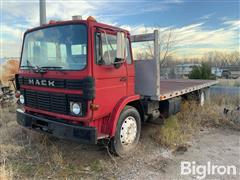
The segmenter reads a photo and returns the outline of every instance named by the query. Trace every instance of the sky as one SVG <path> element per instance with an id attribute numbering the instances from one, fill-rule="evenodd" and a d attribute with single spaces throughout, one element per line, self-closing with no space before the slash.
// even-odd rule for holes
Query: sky
<path id="1" fill-rule="evenodd" d="M 129 30 L 131 34 L 136 34 L 153 31 L 155 29 L 159 29 L 162 38 L 171 30 L 175 43 L 174 48 L 174 55 L 181 58 L 188 57 L 200 57 L 210 51 L 215 51 L 228 52 L 240 50 L 240 0 L 150 0 L 110 0 L 66 1 L 46 0 L 47 8 L 47 21 L 52 20 L 69 20 L 74 15 L 82 15 L 84 19 L 90 15 L 95 17 L 97 21 L 121 27 Z M 38 0 L 17 0 L 13 1 L 9 0 L 0 0 L 1 22 L 1 40 L 0 38 L 1 50 L 0 57 L 19 57 L 21 48 L 23 33 L 28 29 L 39 25 L 39 4 Z"/>

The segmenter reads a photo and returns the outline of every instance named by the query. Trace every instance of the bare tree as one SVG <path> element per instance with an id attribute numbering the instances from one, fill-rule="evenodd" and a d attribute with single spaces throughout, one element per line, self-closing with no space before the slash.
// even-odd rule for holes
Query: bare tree
<path id="1" fill-rule="evenodd" d="M 230 65 L 236 66 L 240 65 L 240 53 L 239 51 L 227 52 L 214 51 L 206 53 L 205 53 L 202 58 L 203 61 L 206 61 L 210 63 L 211 65 L 212 66 L 221 67 L 232 66 Z"/>
<path id="2" fill-rule="evenodd" d="M 160 32 L 159 38 L 160 60 L 160 65 L 161 67 L 165 65 L 167 60 L 171 58 L 174 51 L 175 51 L 177 42 L 175 39 L 174 34 L 172 29 L 168 29 L 164 30 L 159 29 L 159 34 Z M 141 60 L 144 59 L 153 59 L 154 57 L 154 52 L 153 43 L 151 42 L 147 42 L 142 46 L 144 47 L 144 51 L 141 51 L 137 52 L 137 58 Z M 149 33 L 149 30 L 145 29 L 145 33 Z"/>
<path id="3" fill-rule="evenodd" d="M 164 66 L 166 63 L 167 59 L 169 59 L 170 55 L 171 57 L 173 52 L 174 52 L 176 45 L 175 37 L 173 35 L 173 31 L 174 30 L 170 29 L 166 31 L 164 31 L 162 37 L 160 34 L 160 41 L 159 39 L 160 45 L 159 43 L 160 47 L 160 67 Z M 161 31 L 160 32 L 161 34 Z"/>

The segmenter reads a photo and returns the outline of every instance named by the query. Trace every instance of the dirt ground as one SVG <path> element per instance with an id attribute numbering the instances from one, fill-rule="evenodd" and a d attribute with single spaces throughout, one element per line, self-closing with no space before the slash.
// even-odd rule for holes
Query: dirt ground
<path id="1" fill-rule="evenodd" d="M 176 152 L 172 152 L 165 149 L 156 144 L 149 139 L 147 135 L 149 130 L 152 128 L 151 125 L 146 125 L 143 130 L 143 132 L 140 145 L 139 145 L 138 149 L 133 156 L 128 158 L 118 159 L 117 162 L 118 167 L 113 176 L 122 179 L 172 179 L 194 179 L 197 177 L 193 175 L 186 176 L 180 175 L 180 167 L 181 161 L 194 161 L 197 163 L 195 164 L 204 165 L 209 161 L 217 165 L 235 165 L 240 171 L 240 132 L 231 129 L 213 128 L 208 128 L 202 129 L 197 133 L 192 141 L 188 143 L 189 147 L 188 147 L 186 152 L 182 151 Z M 239 179 L 240 176 L 231 176 L 225 175 L 227 176 L 214 175 L 216 176 L 207 176 L 206 179 Z"/>
<path id="2" fill-rule="evenodd" d="M 240 131 L 229 127 L 222 127 L 214 128 L 210 127 L 201 128 L 195 132 L 194 137 L 187 143 L 186 147 L 179 151 L 170 150 L 162 146 L 153 139 L 151 135 L 154 130 L 158 129 L 160 125 L 149 123 L 143 124 L 140 142 L 135 152 L 130 156 L 123 158 L 114 156 L 109 154 L 106 147 L 98 145 L 84 145 L 73 142 L 53 138 L 34 132 L 22 130 L 15 120 L 15 108 L 5 109 L 1 109 L 0 134 L 0 179 L 167 179 L 196 179 L 194 175 L 180 176 L 180 165 L 181 161 L 195 161 L 196 164 L 205 165 L 209 161 L 217 165 L 235 165 L 240 172 Z M 239 176 L 229 175 L 222 176 L 218 175 L 208 176 L 205 179 L 239 179 Z"/>

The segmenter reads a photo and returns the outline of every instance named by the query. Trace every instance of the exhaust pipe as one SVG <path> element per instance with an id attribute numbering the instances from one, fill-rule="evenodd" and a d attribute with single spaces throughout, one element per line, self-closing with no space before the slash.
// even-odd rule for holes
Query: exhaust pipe
<path id="1" fill-rule="evenodd" d="M 46 24 L 46 0 L 39 0 L 39 7 L 40 21 L 40 25 Z"/>

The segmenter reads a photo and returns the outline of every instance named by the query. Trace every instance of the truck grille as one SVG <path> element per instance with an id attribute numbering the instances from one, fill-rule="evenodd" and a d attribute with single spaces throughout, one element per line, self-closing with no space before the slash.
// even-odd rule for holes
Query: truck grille
<path id="1" fill-rule="evenodd" d="M 63 79 L 45 78 L 41 78 L 25 77 L 17 75 L 16 76 L 16 86 L 19 90 L 22 85 L 35 86 L 42 86 L 52 88 L 60 88 L 78 90 L 82 90 L 83 92 L 83 98 L 87 100 L 93 100 L 95 97 L 95 80 L 91 77 L 87 77 L 83 79 L 79 80 L 80 79 Z M 39 83 L 43 80 L 46 82 L 50 81 L 53 82 L 54 82 L 54 86 L 49 86 L 46 84 L 45 85 L 39 84 L 34 84 L 34 82 L 38 81 Z"/>
<path id="2" fill-rule="evenodd" d="M 88 103 L 82 99 L 80 95 L 73 95 L 58 93 L 53 93 L 38 91 L 27 90 L 23 90 L 22 94 L 24 94 L 25 98 L 25 105 L 28 107 L 32 107 L 34 108 L 62 114 L 70 114 L 69 106 L 69 102 L 71 101 L 80 102 L 82 103 L 82 109 L 83 113 L 82 114 L 83 116 L 86 115 L 87 108 L 86 104 Z"/>

